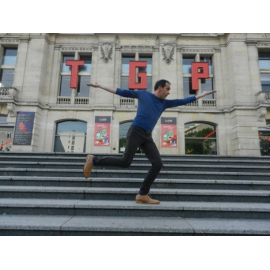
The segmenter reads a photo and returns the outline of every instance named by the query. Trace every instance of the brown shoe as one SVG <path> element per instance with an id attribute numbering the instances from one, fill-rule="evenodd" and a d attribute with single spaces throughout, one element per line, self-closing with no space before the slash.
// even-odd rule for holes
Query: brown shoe
<path id="1" fill-rule="evenodd" d="M 84 173 L 84 177 L 87 178 L 90 176 L 91 172 L 94 167 L 94 166 L 91 162 L 91 161 L 94 156 L 92 155 L 88 155 L 86 158 L 86 162 L 84 166 L 83 173 Z"/>
<path id="2" fill-rule="evenodd" d="M 160 201 L 152 199 L 147 195 L 145 195 L 141 196 L 137 195 L 135 200 L 137 204 L 138 203 L 142 203 L 155 204 L 159 204 L 160 202 Z"/>

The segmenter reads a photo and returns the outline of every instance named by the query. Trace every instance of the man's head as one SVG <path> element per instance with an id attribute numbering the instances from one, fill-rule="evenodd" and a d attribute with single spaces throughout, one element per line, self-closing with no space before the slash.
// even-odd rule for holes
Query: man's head
<path id="1" fill-rule="evenodd" d="M 157 81 L 154 87 L 154 95 L 156 95 L 159 99 L 163 100 L 167 99 L 165 98 L 170 94 L 169 90 L 170 92 L 170 82 L 166 80 L 162 79 L 162 80 Z"/>

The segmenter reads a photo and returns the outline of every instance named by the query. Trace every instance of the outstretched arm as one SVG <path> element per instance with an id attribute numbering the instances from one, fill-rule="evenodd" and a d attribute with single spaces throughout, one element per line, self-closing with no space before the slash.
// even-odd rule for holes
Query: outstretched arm
<path id="1" fill-rule="evenodd" d="M 197 101 L 199 98 L 205 97 L 204 96 L 212 94 L 218 92 L 216 91 L 205 91 L 201 94 L 196 96 Z"/>
<path id="2" fill-rule="evenodd" d="M 95 84 L 92 83 L 88 83 L 87 86 L 95 87 L 96 88 L 100 88 L 107 91 L 111 93 L 115 93 L 114 94 L 116 93 L 116 88 L 110 88 L 102 86 L 96 82 Z"/>

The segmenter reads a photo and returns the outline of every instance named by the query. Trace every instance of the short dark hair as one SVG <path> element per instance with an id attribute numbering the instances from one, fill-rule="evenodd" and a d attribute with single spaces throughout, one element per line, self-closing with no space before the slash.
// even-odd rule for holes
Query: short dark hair
<path id="1" fill-rule="evenodd" d="M 154 87 L 154 91 L 156 91 L 159 87 L 160 85 L 163 89 L 165 87 L 166 83 L 171 84 L 170 82 L 164 79 L 160 79 L 162 80 L 157 81 Z"/>

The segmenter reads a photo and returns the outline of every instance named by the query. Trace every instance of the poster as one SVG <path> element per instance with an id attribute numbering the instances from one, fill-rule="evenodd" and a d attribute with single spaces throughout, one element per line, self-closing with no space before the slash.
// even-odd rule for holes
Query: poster
<path id="1" fill-rule="evenodd" d="M 176 118 L 174 117 L 161 117 L 161 147 L 170 148 L 177 148 L 177 131 Z"/>
<path id="2" fill-rule="evenodd" d="M 95 122 L 94 141 L 94 146 L 109 146 L 110 144 L 110 127 L 111 117 L 109 116 L 96 116 L 95 118 Z"/>
<path id="3" fill-rule="evenodd" d="M 13 143 L 13 145 L 31 145 L 32 135 L 34 120 L 35 116 L 35 112 L 23 112 L 19 111 L 21 112 L 17 112 L 17 115 L 15 129 Z"/>

